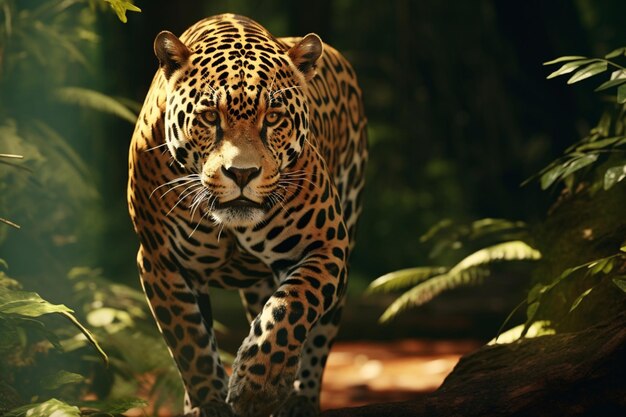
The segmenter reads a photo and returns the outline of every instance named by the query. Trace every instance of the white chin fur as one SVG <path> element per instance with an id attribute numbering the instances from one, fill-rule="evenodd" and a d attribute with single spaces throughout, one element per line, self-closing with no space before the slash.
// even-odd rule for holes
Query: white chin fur
<path id="1" fill-rule="evenodd" d="M 253 226 L 259 223 L 263 220 L 265 213 L 263 210 L 255 208 L 226 208 L 216 210 L 211 213 L 212 218 L 216 223 L 223 224 L 230 227 L 238 227 Z"/>

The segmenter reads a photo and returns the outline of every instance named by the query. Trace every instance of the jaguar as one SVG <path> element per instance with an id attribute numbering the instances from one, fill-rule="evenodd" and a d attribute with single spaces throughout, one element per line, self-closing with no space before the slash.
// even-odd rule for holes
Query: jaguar
<path id="1" fill-rule="evenodd" d="M 141 284 L 154 317 L 180 373 L 185 389 L 184 416 L 311 416 L 319 414 L 320 386 L 325 363 L 337 332 L 346 292 L 349 256 L 354 244 L 356 226 L 360 211 L 367 152 L 366 122 L 361 93 L 353 68 L 342 55 L 313 33 L 300 38 L 276 38 L 257 22 L 239 15 L 225 14 L 200 20 L 178 37 L 166 30 L 157 35 L 153 45 L 159 65 L 134 128 L 129 154 L 128 204 L 130 216 L 140 243 L 137 260 Z M 214 329 L 210 293 L 214 287 L 238 290 L 251 328 L 239 348 L 229 376 L 220 357 Z"/>

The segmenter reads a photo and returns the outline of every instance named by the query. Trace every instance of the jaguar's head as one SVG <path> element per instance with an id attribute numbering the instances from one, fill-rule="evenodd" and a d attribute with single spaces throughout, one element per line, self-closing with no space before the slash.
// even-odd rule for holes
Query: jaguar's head
<path id="1" fill-rule="evenodd" d="M 167 83 L 167 97 L 164 129 L 168 148 L 174 160 L 202 184 L 189 197 L 192 203 L 217 222 L 233 227 L 254 225 L 262 221 L 267 212 L 285 198 L 294 179 L 301 174 L 292 169 L 299 157 L 309 134 L 309 113 L 305 92 L 306 84 L 315 74 L 316 63 L 322 53 L 322 43 L 317 35 L 310 34 L 288 49 L 256 23 L 245 21 L 237 24 L 227 21 L 214 25 L 215 29 L 185 43 L 169 32 L 161 32 L 155 39 L 155 51 Z"/>

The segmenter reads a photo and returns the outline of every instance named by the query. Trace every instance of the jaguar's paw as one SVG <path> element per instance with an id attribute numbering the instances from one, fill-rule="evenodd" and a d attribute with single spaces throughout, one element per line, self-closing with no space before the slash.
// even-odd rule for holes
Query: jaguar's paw
<path id="1" fill-rule="evenodd" d="M 230 380 L 227 402 L 232 408 L 237 416 L 244 417 L 269 417 L 288 397 L 293 388 L 294 375 L 282 373 L 275 377 L 269 379 L 259 378 L 253 378 L 247 373 L 242 372 L 238 373 L 234 373 Z"/>

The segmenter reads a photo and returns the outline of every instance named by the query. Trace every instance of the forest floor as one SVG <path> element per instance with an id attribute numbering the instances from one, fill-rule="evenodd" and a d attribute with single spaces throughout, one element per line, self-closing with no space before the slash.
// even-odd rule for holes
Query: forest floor
<path id="1" fill-rule="evenodd" d="M 336 343 L 329 357 L 325 371 L 321 401 L 323 410 L 364 405 L 368 404 L 416 399 L 422 394 L 433 391 L 439 386 L 454 367 L 461 356 L 480 347 L 480 342 L 465 340 L 437 340 L 403 339 L 391 341 L 350 341 Z"/>
<path id="2" fill-rule="evenodd" d="M 348 407 L 354 407 L 371 404 L 410 400 L 414 400 L 427 393 L 436 390 L 458 362 L 461 356 L 475 350 L 483 344 L 472 340 L 450 340 L 406 338 L 386 341 L 340 341 L 334 344 L 325 369 L 321 400 L 322 411 Z M 125 414 L 130 417 L 152 415 L 160 417 L 171 417 L 177 414 L 166 406 L 161 408 L 156 415 L 149 409 L 134 409 Z M 141 392 L 138 397 L 149 398 L 149 393 Z"/>

